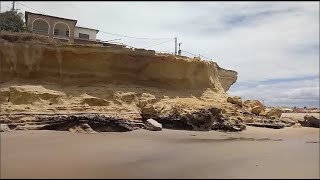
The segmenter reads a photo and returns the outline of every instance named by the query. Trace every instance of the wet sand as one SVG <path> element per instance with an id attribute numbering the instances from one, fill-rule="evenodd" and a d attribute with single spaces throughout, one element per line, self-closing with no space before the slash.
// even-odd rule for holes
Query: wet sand
<path id="1" fill-rule="evenodd" d="M 18 131 L 1 133 L 1 178 L 319 178 L 319 128 L 286 128 L 278 130 L 262 128 L 247 127 L 247 130 L 239 133 L 205 132 L 166 130 L 155 132 L 142 130 L 122 133 L 118 132 L 112 133 L 85 134 L 53 131 Z"/>

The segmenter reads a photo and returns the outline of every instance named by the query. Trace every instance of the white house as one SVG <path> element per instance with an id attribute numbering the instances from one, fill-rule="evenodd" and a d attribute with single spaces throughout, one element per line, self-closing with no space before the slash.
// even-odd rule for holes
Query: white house
<path id="1" fill-rule="evenodd" d="M 83 27 L 75 26 L 74 33 L 74 37 L 75 39 L 86 40 L 96 41 L 96 36 L 99 31 L 99 30 Z"/>

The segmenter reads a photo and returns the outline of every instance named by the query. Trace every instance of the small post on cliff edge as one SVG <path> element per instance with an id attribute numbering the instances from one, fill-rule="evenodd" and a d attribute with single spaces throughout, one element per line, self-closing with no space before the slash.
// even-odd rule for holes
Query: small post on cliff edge
<path id="1" fill-rule="evenodd" d="M 12 4 L 12 11 L 16 10 L 15 9 L 15 1 L 13 1 Z"/>
<path id="2" fill-rule="evenodd" d="M 177 37 L 175 37 L 175 55 L 177 55 Z"/>

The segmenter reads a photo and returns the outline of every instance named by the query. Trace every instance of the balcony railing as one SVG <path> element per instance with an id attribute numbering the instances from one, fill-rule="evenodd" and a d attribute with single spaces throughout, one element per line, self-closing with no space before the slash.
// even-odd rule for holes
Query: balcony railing
<path id="1" fill-rule="evenodd" d="M 96 41 L 98 40 L 92 39 L 90 39 L 78 37 L 74 37 L 74 39 L 82 40 L 89 41 Z"/>
<path id="2" fill-rule="evenodd" d="M 37 34 L 49 35 L 47 34 L 49 34 L 47 29 L 33 29 L 33 32 Z"/>
<path id="3" fill-rule="evenodd" d="M 69 38 L 69 33 L 63 32 L 55 32 L 54 35 L 55 37 L 68 38 Z"/>
<path id="4" fill-rule="evenodd" d="M 71 41 L 67 38 L 63 38 L 55 37 L 52 39 L 56 39 L 63 42 L 69 42 Z"/>

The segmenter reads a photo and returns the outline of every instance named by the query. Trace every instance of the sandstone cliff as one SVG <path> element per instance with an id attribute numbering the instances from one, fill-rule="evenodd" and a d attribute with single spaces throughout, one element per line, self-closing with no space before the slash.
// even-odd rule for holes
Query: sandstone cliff
<path id="1" fill-rule="evenodd" d="M 50 42 L 46 39 L 36 38 L 30 35 L 6 35 L 0 36 L 1 57 L 0 62 L 1 89 L 0 93 L 1 111 L 3 115 L 11 116 L 15 113 L 61 113 L 84 112 L 96 112 L 104 114 L 114 114 L 132 120 L 139 118 L 142 112 L 151 110 L 163 115 L 172 113 L 173 109 L 180 108 L 186 113 L 213 107 L 224 109 L 231 114 L 235 115 L 241 111 L 226 101 L 228 96 L 226 92 L 237 79 L 237 72 L 220 68 L 216 62 L 198 61 L 191 58 L 162 54 L 158 54 L 153 51 L 137 49 L 120 48 L 74 45 Z"/>
<path id="2" fill-rule="evenodd" d="M 90 85 L 100 83 L 132 84 L 157 87 L 178 89 L 204 89 L 209 88 L 218 91 L 226 91 L 237 80 L 237 72 L 221 69 L 215 62 L 197 61 L 190 58 L 183 58 L 170 55 L 159 55 L 152 51 L 147 51 L 123 48 L 119 49 L 102 47 L 67 45 L 51 45 L 21 42 L 12 43 L 4 41 L 0 46 L 2 54 L 1 63 L 1 79 L 2 83 L 16 78 L 44 80 L 50 79 L 65 85 Z"/>

